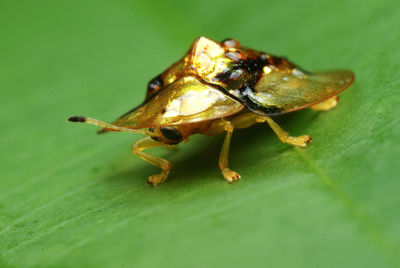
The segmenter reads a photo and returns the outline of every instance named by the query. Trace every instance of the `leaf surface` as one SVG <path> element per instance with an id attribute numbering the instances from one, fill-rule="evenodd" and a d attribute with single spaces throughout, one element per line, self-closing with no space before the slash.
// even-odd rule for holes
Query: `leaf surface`
<path id="1" fill-rule="evenodd" d="M 399 119 L 400 33 L 398 29 L 399 1 L 249 1 L 195 1 L 138 3 L 131 1 L 41 1 L 4 1 L 0 5 L 0 72 L 1 108 L 0 245 L 0 267 L 229 267 L 399 267 L 400 238 Z M 314 139 L 308 148 L 302 149 L 282 144 L 267 126 L 260 125 L 234 132 L 229 166 L 241 174 L 242 180 L 234 186 L 226 183 L 219 172 L 217 162 L 223 136 L 195 136 L 176 150 L 155 149 L 151 151 L 170 160 L 174 166 L 167 182 L 155 188 L 146 184 L 147 177 L 160 171 L 130 153 L 130 144 L 139 138 L 126 133 L 112 133 L 97 136 L 95 127 L 65 123 L 68 116 L 81 114 L 101 119 L 109 122 L 144 100 L 148 81 L 182 56 L 195 38 L 203 35 L 219 41 L 232 36 L 245 46 L 282 56 L 311 71 L 346 69 L 356 72 L 356 82 L 340 95 L 339 106 L 329 112 L 300 111 L 276 118 L 281 126 L 293 135 L 308 134 Z"/>

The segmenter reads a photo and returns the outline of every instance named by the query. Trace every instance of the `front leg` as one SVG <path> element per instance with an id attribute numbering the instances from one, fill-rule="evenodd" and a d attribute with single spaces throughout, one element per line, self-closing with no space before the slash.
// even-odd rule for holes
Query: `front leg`
<path id="1" fill-rule="evenodd" d="M 258 120 L 260 122 L 264 122 L 266 121 L 281 141 L 281 142 L 291 144 L 296 146 L 305 147 L 310 143 L 311 139 L 312 138 L 308 135 L 304 135 L 297 137 L 293 137 L 291 136 L 286 132 L 275 122 L 269 117 L 259 117 Z"/>
<path id="2" fill-rule="evenodd" d="M 153 175 L 148 178 L 147 182 L 152 185 L 155 186 L 163 182 L 167 179 L 169 172 L 173 165 L 168 161 L 162 158 L 155 156 L 149 154 L 141 151 L 146 149 L 165 145 L 161 143 L 154 140 L 149 137 L 144 138 L 139 140 L 132 145 L 132 152 L 139 157 L 153 165 L 160 167 L 163 171 L 159 174 Z"/>

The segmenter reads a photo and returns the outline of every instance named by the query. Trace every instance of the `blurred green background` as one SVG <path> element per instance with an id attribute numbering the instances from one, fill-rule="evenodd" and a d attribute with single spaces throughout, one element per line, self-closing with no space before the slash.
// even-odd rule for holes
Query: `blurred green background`
<path id="1" fill-rule="evenodd" d="M 0 1 L 0 50 L 1 132 L 0 227 L 0 267 L 243 267 L 400 267 L 400 153 L 399 136 L 400 1 L 337 0 L 333 1 L 140 1 Z M 110 121 L 143 101 L 147 82 L 183 55 L 194 39 L 202 34 L 216 40 L 234 37 L 246 46 L 289 57 L 292 61 L 309 70 L 350 69 L 357 74 L 356 83 L 343 93 L 338 107 L 324 114 L 306 110 L 280 117 L 278 122 L 293 135 L 308 134 L 314 139 L 310 147 L 301 149 L 282 144 L 267 126 L 261 125 L 234 132 L 229 165 L 242 175 L 242 180 L 233 186 L 225 182 L 218 169 L 217 160 L 223 137 L 194 136 L 190 143 L 181 145 L 178 150 L 154 149 L 153 153 L 166 157 L 174 164 L 168 181 L 154 189 L 145 182 L 148 177 L 159 170 L 131 154 L 130 144 L 140 137 L 124 133 L 113 133 L 97 136 L 95 127 L 66 123 L 69 115 L 86 115 Z"/>

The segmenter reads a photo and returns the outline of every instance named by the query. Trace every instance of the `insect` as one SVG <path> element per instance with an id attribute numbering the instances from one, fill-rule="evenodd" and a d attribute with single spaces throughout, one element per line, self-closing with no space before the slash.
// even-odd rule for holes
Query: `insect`
<path id="1" fill-rule="evenodd" d="M 293 137 L 283 130 L 271 117 L 309 107 L 314 110 L 328 110 L 336 106 L 338 102 L 337 94 L 351 85 L 355 77 L 354 72 L 345 70 L 317 73 L 311 73 L 306 71 L 284 58 L 243 47 L 236 39 L 227 39 L 219 43 L 201 36 L 195 40 L 187 53 L 178 61 L 148 83 L 146 97 L 142 104 L 126 113 L 110 124 L 89 117 L 77 116 L 70 117 L 67 121 L 89 123 L 103 128 L 98 132 L 119 131 L 143 134 L 147 136 L 132 144 L 132 152 L 149 163 L 161 168 L 161 173 L 149 177 L 147 182 L 154 186 L 166 180 L 172 166 L 170 162 L 142 151 L 146 149 L 164 145 L 174 145 L 188 140 L 191 135 L 196 134 L 212 135 L 226 133 L 219 158 L 219 167 L 225 180 L 232 183 L 240 178 L 240 174 L 228 168 L 228 156 L 232 134 L 235 129 L 246 128 L 257 123 L 267 123 L 282 142 L 303 147 L 307 146 L 311 139 L 308 135 Z"/>

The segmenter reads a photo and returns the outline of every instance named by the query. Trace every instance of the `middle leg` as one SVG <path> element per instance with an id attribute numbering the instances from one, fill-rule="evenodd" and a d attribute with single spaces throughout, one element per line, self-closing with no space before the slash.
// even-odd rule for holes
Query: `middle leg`
<path id="1" fill-rule="evenodd" d="M 222 172 L 223 177 L 229 182 L 232 183 L 235 181 L 240 179 L 240 175 L 236 172 L 229 169 L 228 166 L 228 158 L 231 140 L 232 135 L 234 128 L 234 126 L 232 122 L 224 120 L 218 120 L 213 123 L 210 128 L 208 135 L 212 135 L 220 133 L 226 132 L 226 134 L 220 154 L 219 159 L 219 167 Z"/>
<path id="2" fill-rule="evenodd" d="M 219 167 L 221 170 L 224 177 L 228 182 L 232 183 L 235 181 L 240 179 L 240 175 L 236 172 L 229 169 L 228 166 L 228 158 L 231 140 L 232 135 L 233 131 L 234 128 L 232 123 L 228 121 L 227 120 L 225 127 L 226 134 L 220 154 L 219 161 Z"/>

